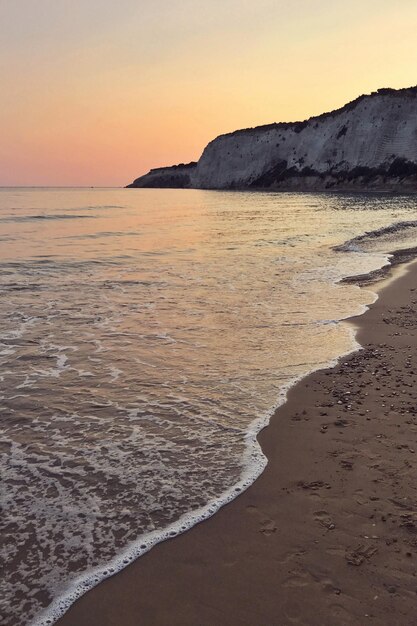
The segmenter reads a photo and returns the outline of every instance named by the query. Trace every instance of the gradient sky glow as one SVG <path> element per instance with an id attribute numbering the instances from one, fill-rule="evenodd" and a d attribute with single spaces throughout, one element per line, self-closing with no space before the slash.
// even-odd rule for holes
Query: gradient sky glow
<path id="1" fill-rule="evenodd" d="M 198 159 L 206 143 L 222 132 L 278 121 L 300 120 L 335 108 L 361 94 L 383 87 L 403 87 L 417 84 L 417 4 L 415 0 L 211 0 L 31 0 L 0 0 L 0 185 L 124 185 L 152 167 Z"/>

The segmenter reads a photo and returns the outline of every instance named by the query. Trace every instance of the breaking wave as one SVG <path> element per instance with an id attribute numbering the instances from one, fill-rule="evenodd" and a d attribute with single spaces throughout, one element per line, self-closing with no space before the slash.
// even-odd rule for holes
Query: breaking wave
<path id="1" fill-rule="evenodd" d="M 376 250 L 376 244 L 383 243 L 383 250 L 392 252 L 396 249 L 398 244 L 402 247 L 408 241 L 404 235 L 415 237 L 417 233 L 417 220 L 408 220 L 394 223 L 390 225 L 366 232 L 351 239 L 340 245 L 334 247 L 335 251 L 350 252 L 356 252 Z M 391 243 L 394 249 L 387 247 Z"/>

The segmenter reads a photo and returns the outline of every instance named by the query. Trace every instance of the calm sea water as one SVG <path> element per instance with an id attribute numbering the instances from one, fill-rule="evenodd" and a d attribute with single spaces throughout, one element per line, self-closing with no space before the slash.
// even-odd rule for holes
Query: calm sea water
<path id="1" fill-rule="evenodd" d="M 77 596 L 151 547 L 155 542 L 183 531 L 238 494 L 259 475 L 266 463 L 255 436 L 294 380 L 354 348 L 353 332 L 339 320 L 359 313 L 376 298 L 372 291 L 336 282 L 345 276 L 369 272 L 387 262 L 386 252 L 416 242 L 416 200 L 413 196 L 240 193 L 170 190 L 1 189 L 0 194 L 0 307 L 1 555 L 4 572 L 0 585 L 1 624 L 52 623 Z M 343 253 L 332 248 L 353 239 Z"/>

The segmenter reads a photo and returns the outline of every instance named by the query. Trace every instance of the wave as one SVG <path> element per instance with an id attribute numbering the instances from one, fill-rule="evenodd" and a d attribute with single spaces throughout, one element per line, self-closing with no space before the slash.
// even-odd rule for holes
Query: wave
<path id="1" fill-rule="evenodd" d="M 258 441 L 258 435 L 270 422 L 277 409 L 286 403 L 289 390 L 306 377 L 317 371 L 335 367 L 341 360 L 363 348 L 357 341 L 355 328 L 349 328 L 351 348 L 326 362 L 316 364 L 303 374 L 294 377 L 282 386 L 274 405 L 261 416 L 254 419 L 246 431 L 243 469 L 239 480 L 217 497 L 198 509 L 187 512 L 176 521 L 163 528 L 143 534 L 129 544 L 106 564 L 95 567 L 82 574 L 68 584 L 66 589 L 33 619 L 30 626 L 51 626 L 66 613 L 71 606 L 81 597 L 106 579 L 116 574 L 145 554 L 158 544 L 182 534 L 217 513 L 221 508 L 235 499 L 250 487 L 263 472 L 269 462 Z M 352 317 L 364 314 L 370 307 L 366 305 L 362 305 L 359 310 L 353 313 Z M 326 321 L 336 323 L 336 319 Z M 378 299 L 376 292 L 374 302 Z M 338 320 L 345 321 L 351 317 Z"/>
<path id="2" fill-rule="evenodd" d="M 62 237 L 62 239 L 77 240 L 93 239 L 93 240 L 110 237 L 112 238 L 119 237 L 127 237 L 138 236 L 142 234 L 136 231 L 127 231 L 129 232 L 121 231 L 103 231 L 101 232 L 91 233 L 79 235 L 74 235 Z"/>
<path id="3" fill-rule="evenodd" d="M 388 226 L 366 232 L 360 235 L 348 240 L 344 243 L 333 248 L 336 252 L 353 252 L 365 254 L 372 252 L 377 252 L 371 244 L 378 242 L 384 243 L 384 248 L 381 259 L 381 266 L 366 273 L 344 277 L 338 282 L 345 284 L 370 285 L 381 280 L 389 275 L 393 267 L 410 261 L 417 258 L 417 246 L 404 247 L 400 244 L 406 244 L 408 235 L 417 235 L 417 220 L 408 220 L 394 223 Z"/>
<path id="4" fill-rule="evenodd" d="M 334 251 L 351 252 L 360 252 L 367 251 L 367 244 L 371 244 L 376 240 L 380 240 L 387 237 L 400 235 L 411 230 L 416 229 L 417 231 L 417 220 L 411 220 L 409 221 L 405 221 L 397 222 L 385 227 L 370 231 L 364 233 L 351 239 L 340 245 L 334 247 Z"/>
<path id="5" fill-rule="evenodd" d="M 263 472 L 268 463 L 268 459 L 263 452 L 258 440 L 259 433 L 268 426 L 272 417 L 280 406 L 285 404 L 289 390 L 307 376 L 319 370 L 335 367 L 341 359 L 361 349 L 360 345 L 355 338 L 355 331 L 351 328 L 352 345 L 351 349 L 341 354 L 336 358 L 324 363 L 319 364 L 300 376 L 295 377 L 282 387 L 278 399 L 271 409 L 261 417 L 254 420 L 248 429 L 245 436 L 246 449 L 244 455 L 245 462 L 240 480 L 225 491 L 217 498 L 210 501 L 204 506 L 184 514 L 176 521 L 163 528 L 143 534 L 127 546 L 106 565 L 98 566 L 79 576 L 68 585 L 67 589 L 31 621 L 31 626 L 51 626 L 64 615 L 76 600 L 105 580 L 119 572 L 149 551 L 157 544 L 182 534 L 196 525 L 206 520 L 218 512 L 221 508 L 235 499 L 250 487 Z M 364 306 L 358 314 L 363 314 L 370 307 Z"/>
<path id="6" fill-rule="evenodd" d="M 84 219 L 90 219 L 94 216 L 86 215 L 79 215 L 51 214 L 34 214 L 36 215 L 15 216 L 11 216 L 0 218 L 0 223 L 20 223 L 36 221 L 41 220 L 61 220 Z"/>
<path id="7" fill-rule="evenodd" d="M 117 205 L 87 205 L 85 206 L 79 207 L 75 209 L 68 209 L 71 210 L 86 210 L 105 209 L 125 209 L 126 207 L 127 206 Z"/>

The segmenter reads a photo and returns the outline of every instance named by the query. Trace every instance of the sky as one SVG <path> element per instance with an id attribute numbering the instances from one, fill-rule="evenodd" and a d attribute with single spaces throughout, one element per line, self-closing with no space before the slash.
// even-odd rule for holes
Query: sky
<path id="1" fill-rule="evenodd" d="M 360 95 L 384 87 L 400 88 L 417 84 L 417 1 L 405 0 L 181 0 L 0 0 L 0 186 L 52 185 L 123 186 L 153 167 L 197 160 L 206 144 L 221 133 L 272 122 L 301 120 L 338 107 Z"/>

